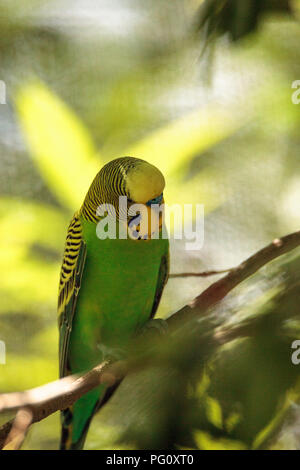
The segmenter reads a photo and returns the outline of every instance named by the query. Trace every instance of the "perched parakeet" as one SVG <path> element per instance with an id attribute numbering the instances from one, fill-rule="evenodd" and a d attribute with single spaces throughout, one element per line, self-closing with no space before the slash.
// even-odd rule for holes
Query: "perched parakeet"
<path id="1" fill-rule="evenodd" d="M 167 237 L 151 237 L 152 224 L 148 232 L 133 239 L 129 237 L 125 239 L 119 236 L 120 230 L 117 225 L 116 237 L 100 237 L 96 231 L 99 221 L 103 221 L 103 214 L 99 215 L 96 209 L 103 204 L 109 204 L 115 208 L 117 221 L 128 229 L 135 218 L 127 214 L 121 214 L 119 210 L 119 196 L 127 196 L 127 209 L 135 203 L 144 204 L 147 210 L 146 215 L 150 217 L 155 203 L 162 204 L 165 181 L 163 175 L 157 168 L 143 160 L 130 157 L 122 157 L 114 160 L 105 165 L 96 176 L 79 211 L 74 214 L 68 229 L 60 277 L 58 308 L 60 336 L 59 349 L 61 377 L 89 370 L 104 360 L 107 355 L 114 357 L 114 350 L 123 349 L 137 330 L 153 317 L 157 309 L 169 273 L 169 243 Z M 62 411 L 62 424 L 61 449 L 79 449 L 83 447 L 89 425 L 94 414 L 100 407 L 106 393 L 105 386 L 101 385 L 80 398 L 72 407 Z M 161 236 L 163 228 L 163 219 L 159 217 L 158 229 Z M 137 232 L 142 224 L 137 225 Z"/>

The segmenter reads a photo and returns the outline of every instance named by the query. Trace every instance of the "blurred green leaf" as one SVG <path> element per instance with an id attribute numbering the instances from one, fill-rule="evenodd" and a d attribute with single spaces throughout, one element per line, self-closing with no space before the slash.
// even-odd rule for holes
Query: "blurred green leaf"
<path id="1" fill-rule="evenodd" d="M 5 365 L 1 366 L 0 383 L 0 388 L 1 392 L 11 392 L 21 390 L 25 390 L 42 385 L 48 382 L 56 380 L 58 376 L 58 363 L 56 364 L 53 360 L 49 360 L 33 355 L 21 356 L 10 354 L 8 350 Z"/>
<path id="2" fill-rule="evenodd" d="M 186 168 L 191 161 L 196 155 L 206 151 L 236 131 L 242 124 L 241 117 L 231 111 L 230 113 L 219 107 L 209 105 L 185 115 L 182 117 L 160 128 L 142 140 L 134 144 L 125 154 L 131 155 L 143 158 L 159 168 L 167 178 L 179 172 L 179 176 L 183 168 Z"/>
<path id="3" fill-rule="evenodd" d="M 194 433 L 194 437 L 199 449 L 202 450 L 246 450 L 247 446 L 243 442 L 222 438 L 218 439 L 214 438 L 207 433 L 202 431 L 197 431 Z"/>
<path id="4" fill-rule="evenodd" d="M 223 424 L 222 409 L 218 401 L 213 398 L 214 397 L 207 396 L 205 402 L 206 410 L 206 414 L 209 421 L 216 427 L 222 430 Z"/>
<path id="5" fill-rule="evenodd" d="M 24 134 L 29 146 L 30 152 L 46 182 L 62 204 L 74 210 L 79 208 L 92 181 L 101 166 L 99 158 L 96 158 L 96 152 L 89 133 L 82 123 L 69 107 L 42 83 L 37 81 L 20 87 L 16 97 L 16 105 L 19 118 Z"/>
<path id="6" fill-rule="evenodd" d="M 48 359 L 51 358 L 57 361 L 58 345 L 58 326 L 56 322 L 52 325 L 42 330 L 37 332 L 31 340 L 29 346 L 31 352 L 40 357 L 44 357 Z"/>
<path id="7" fill-rule="evenodd" d="M 58 286 L 58 277 L 60 261 L 62 254 L 65 236 L 65 228 L 67 224 L 67 218 L 61 211 L 53 207 L 15 198 L 0 198 L 0 240 L 1 246 L 5 247 L 0 258 L 0 271 L 6 275 L 2 277 L 0 289 L 2 296 L 1 311 L 21 311 L 32 309 L 37 312 L 40 302 L 55 306 Z M 53 250 L 54 260 L 45 259 L 43 248 Z M 41 247 L 40 253 L 35 248 Z"/>

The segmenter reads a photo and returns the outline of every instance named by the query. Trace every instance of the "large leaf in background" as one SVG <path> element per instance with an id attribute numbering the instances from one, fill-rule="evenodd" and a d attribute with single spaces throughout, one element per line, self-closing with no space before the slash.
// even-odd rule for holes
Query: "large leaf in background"
<path id="1" fill-rule="evenodd" d="M 164 192 L 165 196 L 165 202 L 170 208 L 172 214 L 172 205 L 177 206 L 181 206 L 182 214 L 182 222 L 188 221 L 191 217 L 194 221 L 196 213 L 196 205 L 203 205 L 204 211 L 204 215 L 206 215 L 225 201 L 226 197 L 223 193 L 217 191 L 216 188 L 220 188 L 220 175 L 212 169 L 207 168 L 186 181 L 180 180 L 178 177 L 168 178 L 166 188 Z M 169 233 L 173 233 L 175 228 L 174 221 L 174 216 L 171 215 L 170 217 L 166 217 L 166 225 Z M 187 206 L 192 204 L 192 211 L 185 211 L 185 206 Z M 176 208 L 173 213 L 176 214 Z"/>
<path id="2" fill-rule="evenodd" d="M 243 124 L 237 112 L 226 110 L 216 106 L 209 105 L 188 114 L 170 123 L 154 132 L 131 147 L 125 154 L 140 157 L 159 167 L 166 177 L 180 171 L 183 167 L 187 166 L 196 155 L 208 150 L 225 138 L 231 135 Z"/>
<path id="3" fill-rule="evenodd" d="M 47 309 L 48 313 L 55 312 L 57 302 L 57 298 L 59 273 L 59 262 L 53 263 L 47 263 L 41 260 L 37 260 L 31 261 L 29 256 L 25 256 L 17 260 L 13 259 L 14 266 L 12 270 L 6 263 L 1 262 L 1 272 L 4 267 L 6 273 L 1 284 L 0 292 L 2 301 L 1 300 L 0 314 L 8 312 L 21 313 L 28 311 L 33 314 L 40 315 L 42 310 Z"/>
<path id="4" fill-rule="evenodd" d="M 0 382 L 0 390 L 8 392 L 12 391 L 29 389 L 57 379 L 57 363 L 54 361 L 43 357 L 31 356 L 21 356 L 8 353 L 6 359 L 6 367 L 1 367 Z M 8 367 L 10 365 L 14 367 Z"/>
<path id="5" fill-rule="evenodd" d="M 168 178 L 165 192 L 165 199 L 167 204 L 178 204 L 182 205 L 187 204 L 203 204 L 205 212 L 209 212 L 218 207 L 221 203 L 225 201 L 225 195 L 217 191 L 218 185 L 220 182 L 221 176 L 214 170 L 210 168 L 206 168 L 193 176 L 193 177 L 186 181 L 180 180 L 177 178 Z"/>
<path id="6" fill-rule="evenodd" d="M 57 294 L 59 266 L 65 238 L 66 220 L 65 215 L 55 208 L 31 202 L 26 202 L 19 199 L 3 198 L 0 201 L 0 244 L 3 248 L 0 260 L 0 272 L 6 274 L 2 276 L 0 292 L 2 301 L 0 311 L 12 311 L 16 312 L 29 310 L 38 313 L 41 303 L 45 303 L 54 307 L 56 302 Z"/>
<path id="7" fill-rule="evenodd" d="M 28 245 L 35 243 L 40 243 L 52 249 L 62 251 L 66 232 L 66 217 L 63 212 L 56 208 L 45 204 L 41 204 L 31 201 L 22 200 L 18 198 L 2 197 L 0 200 L 0 239 L 1 245 L 7 248 L 13 245 L 15 250 L 19 246 L 28 247 Z M 6 254 L 2 251 L 1 257 Z"/>
<path id="8" fill-rule="evenodd" d="M 39 82 L 33 82 L 22 87 L 18 92 L 16 98 L 16 105 L 20 121 L 33 158 L 38 166 L 43 177 L 60 202 L 73 210 L 79 209 L 91 182 L 101 165 L 96 156 L 95 148 L 89 133 L 82 123 L 66 104 L 65 104 L 43 84 Z"/>
<path id="9" fill-rule="evenodd" d="M 16 103 L 20 120 L 33 157 L 37 163 L 42 174 L 49 186 L 63 204 L 73 209 L 77 208 L 81 205 L 86 192 L 90 184 L 101 165 L 95 156 L 96 152 L 88 132 L 70 109 L 57 97 L 41 83 L 35 82 L 22 88 L 17 95 Z M 242 122 L 237 113 L 229 112 L 219 107 L 206 106 L 160 128 L 136 144 L 123 154 L 141 157 L 159 167 L 166 177 L 170 177 L 170 183 L 167 190 L 169 195 L 167 203 L 205 203 L 207 211 L 215 208 L 221 201 L 217 200 L 215 196 L 211 199 L 211 191 L 205 192 L 200 181 L 182 181 L 182 171 L 196 155 L 207 150 L 236 131 Z M 206 188 L 217 186 L 210 178 L 210 184 L 205 184 Z M 201 174 L 197 177 L 203 181 L 207 179 L 205 174 L 201 179 Z M 171 184 L 175 187 L 177 191 L 172 191 Z"/>
<path id="10" fill-rule="evenodd" d="M 195 156 L 212 148 L 219 142 L 233 134 L 246 120 L 240 117 L 240 112 L 231 112 L 210 105 L 186 115 L 179 119 L 174 121 L 159 129 L 135 144 L 126 154 L 132 155 L 143 158 L 160 168 L 166 178 L 167 182 L 165 193 L 167 205 L 178 204 L 203 204 L 206 214 L 224 202 L 224 196 L 214 190 L 218 185 L 220 177 L 217 173 L 208 169 L 199 172 L 189 179 L 185 178 L 185 173 Z M 173 232 L 173 223 L 168 229 Z"/>

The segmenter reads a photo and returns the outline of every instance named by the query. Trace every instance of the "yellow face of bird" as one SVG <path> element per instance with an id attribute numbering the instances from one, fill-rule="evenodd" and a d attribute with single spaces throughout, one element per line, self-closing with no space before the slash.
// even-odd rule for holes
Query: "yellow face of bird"
<path id="1" fill-rule="evenodd" d="M 165 186 L 165 179 L 161 172 L 154 166 L 145 161 L 131 168 L 126 175 L 126 181 L 125 185 L 126 189 L 127 197 L 136 203 L 145 204 L 161 195 Z"/>
<path id="2" fill-rule="evenodd" d="M 163 213 L 160 207 L 164 203 L 163 192 L 165 185 L 165 180 L 161 172 L 155 166 L 143 161 L 141 163 L 131 168 L 127 173 L 125 186 L 129 204 L 128 215 L 134 215 L 128 218 L 128 233 L 131 238 L 139 240 L 148 240 L 157 237 L 162 227 L 163 219 Z M 139 210 L 137 215 L 132 214 L 133 210 Z"/>
<path id="3" fill-rule="evenodd" d="M 126 230 L 130 238 L 138 240 L 148 240 L 152 238 L 158 238 L 157 234 L 160 232 L 163 222 L 163 207 L 159 207 L 164 203 L 163 196 L 163 192 L 165 185 L 165 180 L 163 175 L 156 167 L 141 159 L 130 157 L 123 157 L 113 160 L 105 165 L 96 176 L 87 194 L 81 210 L 83 217 L 91 221 L 96 222 L 100 219 L 96 215 L 97 211 L 100 206 L 106 205 L 114 208 L 119 224 L 123 224 L 122 231 Z M 126 197 L 126 201 L 125 208 L 120 206 L 120 197 Z"/>

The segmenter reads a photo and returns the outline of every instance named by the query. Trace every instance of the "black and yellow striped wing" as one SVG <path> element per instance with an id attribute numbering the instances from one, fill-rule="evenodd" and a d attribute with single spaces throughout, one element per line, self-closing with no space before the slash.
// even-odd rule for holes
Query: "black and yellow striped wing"
<path id="1" fill-rule="evenodd" d="M 153 318 L 158 308 L 164 288 L 167 282 L 169 274 L 169 264 L 170 266 L 169 257 L 169 251 L 162 256 L 159 272 L 158 275 L 156 290 L 153 304 L 151 314 L 151 318 Z"/>
<path id="2" fill-rule="evenodd" d="M 70 373 L 67 362 L 70 337 L 72 329 L 72 324 L 74 316 L 84 268 L 86 256 L 86 245 L 82 237 L 82 227 L 78 213 L 75 213 L 68 228 L 63 259 L 60 276 L 58 308 L 60 335 L 59 346 L 59 360 L 60 378 Z"/>

